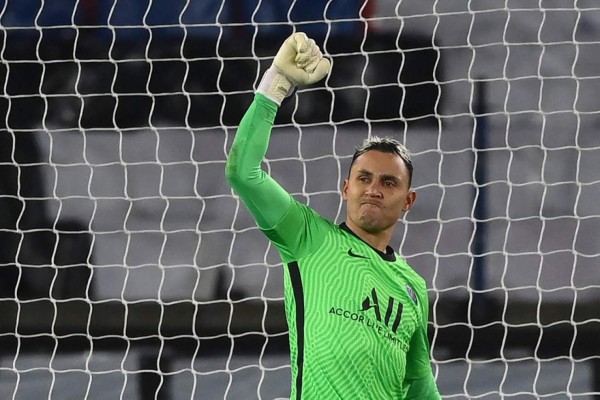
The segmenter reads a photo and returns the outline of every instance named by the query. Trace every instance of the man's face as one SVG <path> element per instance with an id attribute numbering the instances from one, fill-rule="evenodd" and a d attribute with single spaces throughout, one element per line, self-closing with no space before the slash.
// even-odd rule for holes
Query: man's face
<path id="1" fill-rule="evenodd" d="M 394 226 L 402 214 L 410 209 L 416 198 L 416 193 L 409 188 L 409 172 L 403 160 L 397 154 L 371 150 L 364 153 L 357 158 L 351 168 L 349 179 L 345 180 L 342 191 L 343 198 L 347 201 L 347 218 L 351 224 L 356 226 L 369 233 L 374 234 L 384 231 Z"/>

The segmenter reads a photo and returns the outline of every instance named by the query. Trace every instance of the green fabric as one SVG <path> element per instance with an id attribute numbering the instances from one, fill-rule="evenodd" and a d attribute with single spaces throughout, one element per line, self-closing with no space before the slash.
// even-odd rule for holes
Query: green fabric
<path id="1" fill-rule="evenodd" d="M 226 167 L 226 176 L 233 189 L 240 197 L 261 228 L 267 229 L 273 226 L 282 219 L 292 202 L 292 198 L 283 188 L 261 169 L 261 163 L 266 153 L 276 113 L 278 108 L 276 104 L 261 94 L 256 94 L 255 99 L 242 119 L 228 157 Z"/>
<path id="2" fill-rule="evenodd" d="M 385 254 L 373 248 L 352 233 L 344 224 L 336 225 L 320 216 L 316 211 L 296 201 L 259 168 L 265 153 L 276 110 L 270 100 L 258 94 L 240 126 L 228 160 L 227 177 L 266 235 L 278 249 L 284 262 L 285 302 L 286 316 L 290 332 L 290 351 L 292 371 L 291 399 L 419 399 L 424 400 L 440 398 L 432 376 L 427 335 L 428 301 L 425 281 L 396 253 Z"/>
<path id="3" fill-rule="evenodd" d="M 327 225 L 311 212 L 304 214 L 315 219 L 305 221 L 306 230 L 312 230 L 312 238 L 307 249 L 299 247 L 300 255 L 294 263 L 288 263 L 285 270 L 286 314 L 289 326 L 292 369 L 292 399 L 296 399 L 301 389 L 303 399 L 406 399 L 412 393 L 419 393 L 418 399 L 439 399 L 436 388 L 426 384 L 432 380 L 427 335 L 427 316 L 428 304 L 425 283 L 403 259 L 388 260 L 380 253 L 352 234 L 333 224 Z M 294 227 L 286 228 L 291 212 L 276 227 L 265 232 L 286 257 L 292 257 L 290 248 L 275 239 L 287 235 L 280 231 Z M 295 264 L 301 277 L 295 279 L 290 271 Z M 304 333 L 299 335 L 298 328 L 299 318 L 303 318 Z M 302 299 L 295 295 L 294 287 L 302 286 Z M 297 316 L 298 301 L 302 302 L 303 316 Z M 321 243 L 316 249 L 308 250 L 315 243 Z M 302 383 L 296 382 L 301 371 Z"/>

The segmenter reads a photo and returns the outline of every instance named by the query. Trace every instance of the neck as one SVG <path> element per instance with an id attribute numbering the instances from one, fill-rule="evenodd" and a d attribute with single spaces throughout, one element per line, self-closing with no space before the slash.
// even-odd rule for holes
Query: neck
<path id="1" fill-rule="evenodd" d="M 384 253 L 386 252 L 389 243 L 393 232 L 394 226 L 388 228 L 382 231 L 376 232 L 374 233 L 366 231 L 357 225 L 352 221 L 350 219 L 346 219 L 346 225 L 360 238 L 374 248 Z"/>

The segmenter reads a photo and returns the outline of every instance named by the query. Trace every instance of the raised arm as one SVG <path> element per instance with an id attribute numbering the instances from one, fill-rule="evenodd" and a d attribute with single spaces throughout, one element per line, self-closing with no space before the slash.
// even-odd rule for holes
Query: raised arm
<path id="1" fill-rule="evenodd" d="M 295 33 L 286 39 L 277 54 L 272 65 L 265 73 L 259 86 L 254 100 L 242 119 L 227 160 L 226 169 L 226 176 L 229 183 L 245 204 L 255 219 L 259 227 L 265 230 L 273 228 L 286 214 L 293 201 L 290 195 L 266 173 L 261 168 L 261 163 L 266 153 L 273 124 L 278 108 L 283 100 L 293 92 L 295 86 L 312 84 L 320 80 L 329 72 L 330 64 L 322 55 L 317 45 L 303 33 Z"/>
<path id="2" fill-rule="evenodd" d="M 226 170 L 226 177 L 231 186 L 240 197 L 256 221 L 259 227 L 263 229 L 270 229 L 285 215 L 292 200 L 289 194 L 267 174 L 261 168 L 261 162 L 267 151 L 271 131 L 278 105 L 261 94 L 257 94 L 252 104 L 245 114 L 240 124 L 233 144 L 227 159 Z"/>

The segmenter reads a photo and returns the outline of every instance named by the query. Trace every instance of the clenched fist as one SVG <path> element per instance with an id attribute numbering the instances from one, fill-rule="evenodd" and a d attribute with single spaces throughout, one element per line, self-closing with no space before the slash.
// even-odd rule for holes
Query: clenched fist
<path id="1" fill-rule="evenodd" d="M 293 34 L 286 39 L 280 48 L 274 60 L 273 65 L 266 71 L 258 88 L 258 92 L 263 94 L 279 104 L 292 92 L 295 86 L 300 86 L 309 85 L 317 82 L 327 75 L 330 71 L 331 65 L 330 61 L 322 55 L 318 45 L 304 33 L 300 32 Z"/>

